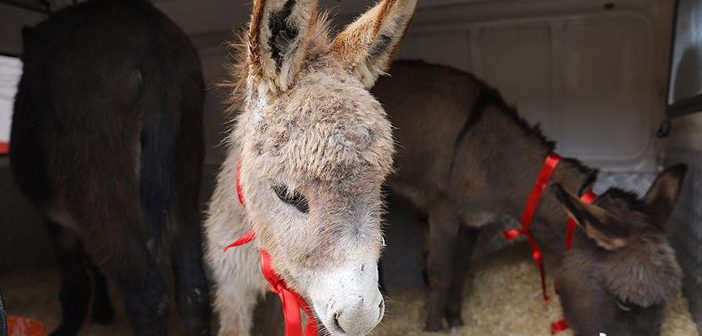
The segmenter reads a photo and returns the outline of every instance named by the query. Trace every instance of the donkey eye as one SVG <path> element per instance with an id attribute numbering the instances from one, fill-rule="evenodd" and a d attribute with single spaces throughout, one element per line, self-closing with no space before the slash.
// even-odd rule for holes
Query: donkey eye
<path id="1" fill-rule="evenodd" d="M 288 188 L 284 186 L 280 185 L 274 185 L 273 189 L 279 199 L 286 203 L 295 207 L 299 211 L 303 213 L 309 213 L 309 208 L 308 203 L 306 199 L 302 194 L 297 191 L 289 192 Z"/>
<path id="2" fill-rule="evenodd" d="M 617 305 L 621 311 L 628 312 L 632 310 L 633 309 L 632 304 L 626 302 L 620 299 L 617 299 Z"/>

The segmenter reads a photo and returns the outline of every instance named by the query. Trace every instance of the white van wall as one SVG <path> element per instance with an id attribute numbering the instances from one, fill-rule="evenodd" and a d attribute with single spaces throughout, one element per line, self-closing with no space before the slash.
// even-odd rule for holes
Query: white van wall
<path id="1" fill-rule="evenodd" d="M 656 151 L 653 134 L 662 113 L 666 76 L 667 57 L 654 51 L 661 49 L 667 50 L 667 41 L 657 40 L 657 31 L 670 29 L 655 16 L 660 10 L 660 1 L 639 1 L 617 2 L 611 10 L 603 5 L 603 1 L 581 0 L 574 1 L 486 1 L 431 8 L 418 12 L 416 23 L 410 29 L 399 56 L 405 58 L 419 58 L 430 62 L 446 64 L 474 73 L 499 89 L 509 103 L 514 104 L 531 123 L 541 123 L 546 135 L 558 141 L 558 151 L 565 155 L 579 158 L 589 164 L 610 171 L 655 171 Z"/>

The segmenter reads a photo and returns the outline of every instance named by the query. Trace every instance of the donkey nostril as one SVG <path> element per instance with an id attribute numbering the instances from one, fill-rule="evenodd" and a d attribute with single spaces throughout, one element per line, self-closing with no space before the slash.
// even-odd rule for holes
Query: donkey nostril
<path id="1" fill-rule="evenodd" d="M 379 309 L 382 311 L 384 308 L 384 300 L 381 300 L 380 304 L 379 302 Z"/>
<path id="2" fill-rule="evenodd" d="M 333 320 L 334 324 L 342 333 L 346 333 L 342 327 L 341 327 L 339 322 L 339 318 L 341 315 L 341 313 L 339 312 L 337 313 L 335 313 L 334 316 Z"/>

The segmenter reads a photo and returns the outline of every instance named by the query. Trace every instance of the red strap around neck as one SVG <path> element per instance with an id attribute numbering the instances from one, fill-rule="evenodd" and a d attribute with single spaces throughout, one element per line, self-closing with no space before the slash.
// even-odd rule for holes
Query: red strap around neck
<path id="1" fill-rule="evenodd" d="M 318 333 L 316 320 L 312 311 L 302 297 L 293 290 L 288 288 L 284 280 L 277 275 L 273 268 L 270 254 L 264 248 L 259 249 L 262 274 L 269 284 L 271 291 L 279 295 L 282 302 L 285 324 L 285 336 L 302 336 L 302 323 L 300 313 L 301 308 L 308 317 L 304 335 L 307 336 L 317 336 Z M 255 233 L 253 230 L 244 234 L 234 242 L 224 248 L 225 253 L 230 248 L 240 246 L 249 243 L 255 239 Z M 240 204 L 245 208 L 245 204 L 240 177 L 240 161 L 238 161 L 236 168 L 236 189 Z"/>
<path id="2" fill-rule="evenodd" d="M 505 230 L 503 233 L 506 239 L 512 240 L 521 235 L 524 235 L 531 247 L 532 253 L 532 257 L 540 270 L 542 293 L 544 301 L 548 302 L 545 268 L 543 259 L 543 255 L 539 246 L 532 234 L 530 228 L 537 208 L 540 202 L 543 192 L 551 179 L 552 175 L 560 161 L 561 157 L 558 154 L 552 153 L 547 156 L 543 165 L 538 175 L 525 206 L 521 220 L 521 229 Z"/>

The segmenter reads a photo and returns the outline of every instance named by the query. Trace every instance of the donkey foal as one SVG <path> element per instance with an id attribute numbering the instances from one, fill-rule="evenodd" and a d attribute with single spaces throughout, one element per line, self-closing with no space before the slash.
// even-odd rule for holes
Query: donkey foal
<path id="1" fill-rule="evenodd" d="M 267 287 L 259 269 L 258 253 L 254 247 L 245 246 L 223 253 L 222 248 L 253 227 L 257 235 L 256 243 L 271 254 L 274 268 L 289 286 L 305 298 L 329 333 L 336 335 L 363 335 L 371 331 L 384 316 L 384 301 L 378 289 L 377 263 L 380 254 L 382 237 L 380 218 L 382 210 L 381 185 L 392 168 L 393 142 L 390 124 L 383 109 L 367 90 L 386 68 L 414 12 L 416 0 L 383 0 L 330 41 L 325 17 L 317 15 L 317 2 L 312 0 L 262 0 L 254 2 L 252 19 L 244 43 L 245 48 L 240 71 L 232 75 L 241 81 L 244 97 L 242 111 L 229 138 L 228 156 L 222 167 L 211 203 L 207 223 L 207 257 L 217 285 L 215 306 L 220 318 L 220 335 L 248 335 L 251 329 L 253 308 Z M 242 208 L 237 200 L 234 181 L 237 161 L 241 164 L 240 179 L 247 207 Z"/>

